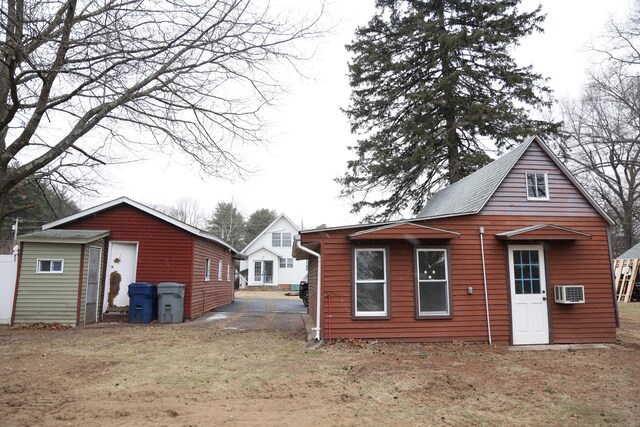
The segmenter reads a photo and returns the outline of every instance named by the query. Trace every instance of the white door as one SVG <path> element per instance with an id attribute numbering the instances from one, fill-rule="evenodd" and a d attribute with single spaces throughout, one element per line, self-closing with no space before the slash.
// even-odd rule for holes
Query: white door
<path id="1" fill-rule="evenodd" d="M 549 344 L 549 327 L 547 307 L 546 281 L 545 272 L 544 253 L 542 245 L 516 245 L 508 247 L 510 278 L 512 325 L 512 336 L 514 345 L 531 344 Z"/>
<path id="2" fill-rule="evenodd" d="M 90 247 L 88 263 L 88 270 L 87 289 L 85 311 L 85 324 L 94 323 L 97 321 L 97 306 L 100 271 L 100 268 L 102 256 L 102 249 L 98 247 Z"/>
<path id="3" fill-rule="evenodd" d="M 137 243 L 125 242 L 110 242 L 107 268 L 106 275 L 103 308 L 104 313 L 110 308 L 125 307 L 129 305 L 129 298 L 127 294 L 129 284 L 135 282 L 136 278 L 137 260 Z"/>

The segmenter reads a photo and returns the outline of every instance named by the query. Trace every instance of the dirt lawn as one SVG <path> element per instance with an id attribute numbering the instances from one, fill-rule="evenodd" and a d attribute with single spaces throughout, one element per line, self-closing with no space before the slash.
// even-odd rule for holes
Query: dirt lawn
<path id="1" fill-rule="evenodd" d="M 170 325 L 158 326 L 122 326 L 57 330 L 29 330 L 0 326 L 0 426 L 122 426 L 137 425 L 170 426 L 255 425 L 301 426 L 341 425 L 559 425 L 566 426 L 621 425 L 640 425 L 640 303 L 623 305 L 619 344 L 610 350 L 514 352 L 505 347 L 468 344 L 424 345 L 350 342 L 324 346 L 314 351 L 304 349 L 304 333 L 254 331 L 244 332 Z"/>

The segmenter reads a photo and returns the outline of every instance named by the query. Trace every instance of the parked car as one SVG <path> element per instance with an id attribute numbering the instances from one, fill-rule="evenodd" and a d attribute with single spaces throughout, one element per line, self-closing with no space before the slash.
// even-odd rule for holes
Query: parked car
<path id="1" fill-rule="evenodd" d="M 300 282 L 299 292 L 299 296 L 302 300 L 305 306 L 308 306 L 308 274 L 306 274 L 302 280 Z"/>

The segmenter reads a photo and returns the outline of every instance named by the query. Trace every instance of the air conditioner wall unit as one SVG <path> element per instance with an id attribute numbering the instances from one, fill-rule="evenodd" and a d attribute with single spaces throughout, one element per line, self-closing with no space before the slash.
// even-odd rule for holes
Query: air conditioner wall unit
<path id="1" fill-rule="evenodd" d="M 578 285 L 563 285 L 561 286 L 554 286 L 554 292 L 555 302 L 561 304 L 578 304 L 585 303 L 584 286 Z"/>

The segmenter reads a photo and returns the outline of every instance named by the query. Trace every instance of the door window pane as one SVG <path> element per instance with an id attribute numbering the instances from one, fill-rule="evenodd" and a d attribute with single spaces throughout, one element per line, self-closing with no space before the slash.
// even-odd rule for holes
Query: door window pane
<path id="1" fill-rule="evenodd" d="M 513 250 L 513 273 L 515 289 L 515 294 L 541 294 L 540 260 L 538 250 Z"/>

